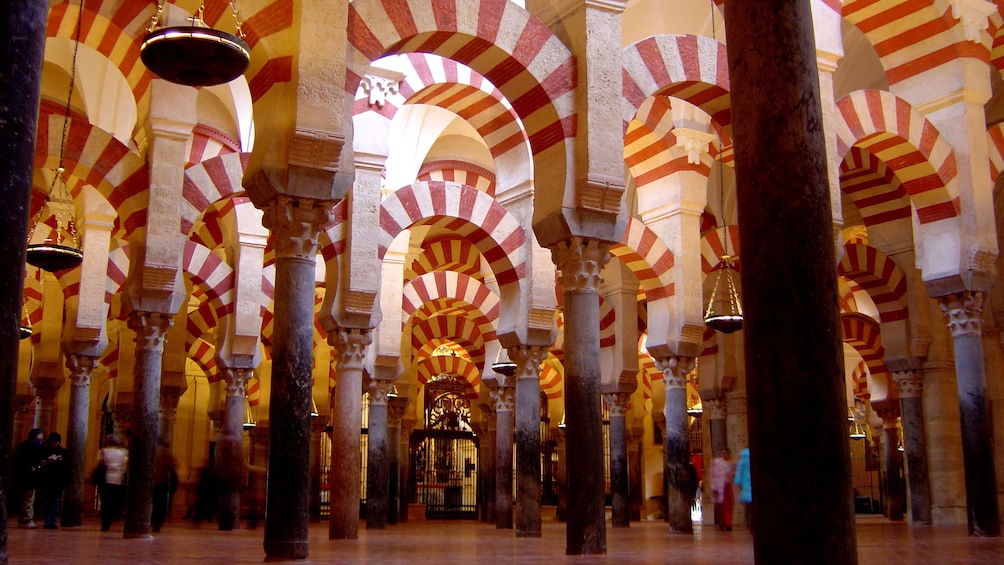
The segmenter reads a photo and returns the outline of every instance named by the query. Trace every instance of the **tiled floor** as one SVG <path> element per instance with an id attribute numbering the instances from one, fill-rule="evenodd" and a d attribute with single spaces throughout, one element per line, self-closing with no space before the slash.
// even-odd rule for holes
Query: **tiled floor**
<path id="1" fill-rule="evenodd" d="M 309 558 L 297 563 L 453 564 L 537 563 L 618 564 L 676 563 L 690 565 L 753 564 L 752 537 L 741 528 L 731 532 L 719 532 L 712 527 L 700 528 L 694 536 L 670 536 L 662 522 L 632 523 L 628 530 L 607 528 L 608 553 L 604 556 L 565 557 L 565 525 L 545 521 L 542 539 L 514 538 L 512 531 L 495 530 L 494 526 L 467 522 L 429 521 L 394 525 L 383 531 L 361 531 L 358 541 L 329 541 L 326 523 L 311 524 Z M 57 530 L 29 530 L 9 528 L 8 552 L 11 563 L 75 565 L 132 565 L 177 563 L 222 564 L 262 563 L 263 528 L 221 532 L 205 524 L 198 526 L 179 521 L 171 522 L 154 539 L 123 539 L 119 521 L 110 533 L 99 532 L 97 521 L 87 521 L 83 527 Z M 892 524 L 876 516 L 858 519 L 858 551 L 860 564 L 1004 564 L 1004 538 L 969 538 L 964 527 L 927 527 Z"/>

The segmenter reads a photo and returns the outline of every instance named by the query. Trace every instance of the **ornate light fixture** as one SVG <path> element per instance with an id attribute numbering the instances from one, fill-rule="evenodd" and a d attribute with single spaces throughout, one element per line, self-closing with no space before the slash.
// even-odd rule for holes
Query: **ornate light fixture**
<path id="1" fill-rule="evenodd" d="M 849 409 L 849 416 L 848 418 L 851 423 L 849 437 L 854 440 L 863 439 L 868 435 L 863 424 L 865 408 L 863 403 L 859 399 L 855 398 L 855 403 L 853 407 Z"/>
<path id="2" fill-rule="evenodd" d="M 311 405 L 309 417 L 312 419 L 319 417 L 319 412 L 316 403 L 312 395 L 311 397 Z"/>
<path id="3" fill-rule="evenodd" d="M 33 331 L 28 314 L 27 305 L 27 301 L 24 299 L 23 310 L 23 317 L 19 326 L 19 339 L 23 340 L 33 336 Z"/>
<path id="4" fill-rule="evenodd" d="M 140 57 L 146 67 L 159 77 L 173 83 L 196 87 L 211 86 L 229 82 L 246 72 L 250 58 L 250 48 L 244 40 L 244 34 L 238 12 L 236 0 L 229 0 L 229 5 L 235 21 L 237 36 L 205 25 L 203 17 L 204 2 L 200 3 L 197 13 L 190 18 L 191 25 L 179 26 L 160 26 L 166 0 L 158 0 L 157 8 L 140 49 Z"/>
<path id="5" fill-rule="evenodd" d="M 728 242 L 729 238 L 727 222 L 725 218 L 724 193 L 724 182 L 722 158 L 723 150 L 722 146 L 717 157 L 719 167 L 720 209 L 720 216 L 722 220 L 724 252 L 719 263 L 714 270 L 711 276 L 715 278 L 712 292 L 705 309 L 705 324 L 713 330 L 728 334 L 742 328 L 743 322 L 743 311 L 735 278 L 736 274 L 733 259 L 729 252 Z"/>
<path id="6" fill-rule="evenodd" d="M 245 411 L 244 420 L 242 426 L 243 430 L 249 430 L 255 428 L 257 425 L 256 419 L 252 411 L 252 406 L 251 408 L 249 400 L 245 395 L 245 401 L 244 405 Z"/>
<path id="7" fill-rule="evenodd" d="M 517 369 L 517 365 L 509 359 L 507 354 L 505 359 L 502 358 L 502 352 L 504 348 L 500 346 L 497 355 L 495 362 L 492 365 L 492 370 L 504 376 L 510 377 L 514 375 Z"/>
<path id="8" fill-rule="evenodd" d="M 40 208 L 32 220 L 28 235 L 26 258 L 27 263 L 49 272 L 59 271 L 75 267 L 82 262 L 83 254 L 77 229 L 73 202 L 65 180 L 64 160 L 68 134 L 72 99 L 75 85 L 76 64 L 80 38 L 81 18 L 78 16 L 69 80 L 69 90 L 65 107 L 60 148 L 59 163 Z M 31 243 L 35 229 L 50 215 L 56 219 L 56 225 L 51 235 L 40 243 Z"/>

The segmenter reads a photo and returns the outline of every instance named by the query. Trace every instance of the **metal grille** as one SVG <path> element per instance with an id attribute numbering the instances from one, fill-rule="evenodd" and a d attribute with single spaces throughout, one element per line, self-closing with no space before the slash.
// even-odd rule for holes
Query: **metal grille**
<path id="1" fill-rule="evenodd" d="M 418 502 L 425 505 L 427 519 L 477 519 L 477 479 L 476 466 L 478 450 L 473 433 L 453 430 L 420 430 L 415 433 L 420 439 L 414 452 L 412 461 Z"/>

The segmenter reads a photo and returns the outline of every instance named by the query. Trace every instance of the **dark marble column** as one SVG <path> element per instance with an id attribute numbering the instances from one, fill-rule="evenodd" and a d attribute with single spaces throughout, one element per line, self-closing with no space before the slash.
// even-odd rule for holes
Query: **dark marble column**
<path id="1" fill-rule="evenodd" d="M 73 354 L 67 354 L 65 360 L 71 384 L 69 407 L 69 418 L 65 445 L 70 455 L 71 481 L 64 491 L 61 513 L 61 525 L 65 528 L 82 525 L 84 510 L 84 490 L 87 473 L 85 466 L 86 447 L 90 417 L 89 408 L 91 375 L 97 361 L 97 357 Z"/>
<path id="2" fill-rule="evenodd" d="M 177 409 L 179 404 L 180 398 L 185 390 L 178 386 L 165 386 L 162 381 L 160 392 L 159 431 L 159 439 L 173 451 L 174 429 L 177 418 Z"/>
<path id="3" fill-rule="evenodd" d="M 833 220 L 812 13 L 810 0 L 759 0 L 755 2 L 726 0 L 725 15 L 731 95 L 741 259 L 742 298 L 745 316 L 743 330 L 753 497 L 754 556 L 757 563 L 814 564 L 857 563 L 849 441 L 847 428 Z M 797 460 L 799 473 L 787 472 Z"/>
<path id="4" fill-rule="evenodd" d="M 373 340 L 370 330 L 339 328 L 328 337 L 337 354 L 337 378 L 334 394 L 332 426 L 332 444 L 330 474 L 330 494 L 329 539 L 357 539 L 360 510 L 361 488 L 361 409 L 363 366 L 367 349 Z"/>
<path id="5" fill-rule="evenodd" d="M 552 248 L 552 260 L 560 271 L 565 317 L 565 393 L 567 473 L 567 502 L 566 555 L 606 554 L 604 494 L 602 415 L 600 394 L 599 311 L 598 289 L 602 279 L 600 272 L 610 258 L 608 246 L 598 241 L 575 237 Z"/>
<path id="6" fill-rule="evenodd" d="M 7 564 L 7 496 L 8 458 L 17 438 L 12 438 L 18 365 L 19 333 L 22 305 L 25 252 L 40 95 L 40 81 L 44 51 L 49 3 L 39 0 L 5 2 L 0 15 L 0 74 L 4 79 L 0 92 L 0 174 L 0 196 L 4 200 L 0 210 L 0 262 L 9 267 L 8 276 L 0 277 L 0 329 L 0 564 Z"/>
<path id="7" fill-rule="evenodd" d="M 541 537 L 541 461 L 540 418 L 541 404 L 539 375 L 540 365 L 546 358 L 548 351 L 542 347 L 519 346 L 510 350 L 510 359 L 517 364 L 515 384 L 515 431 L 514 440 L 516 448 L 516 484 L 515 533 L 517 537 Z"/>
<path id="8" fill-rule="evenodd" d="M 909 488 L 909 502 L 911 519 L 913 524 L 931 524 L 931 494 L 927 461 L 927 443 L 922 401 L 923 377 L 919 371 L 908 370 L 894 373 L 894 379 L 899 393 L 905 452 L 907 477 Z"/>
<path id="9" fill-rule="evenodd" d="M 495 462 L 496 440 L 496 415 L 493 407 L 483 403 L 481 407 L 484 420 L 485 435 L 479 440 L 479 453 L 481 461 L 481 467 L 483 474 L 482 495 L 481 522 L 490 523 L 495 523 L 495 488 L 496 480 Z"/>
<path id="10" fill-rule="evenodd" d="M 314 285 L 320 227 L 331 221 L 332 213 L 329 203 L 279 195 L 270 200 L 264 208 L 263 225 L 271 231 L 276 259 L 271 388 L 269 408 L 269 440 L 265 530 L 263 546 L 268 560 L 304 558 L 308 555 L 310 423 L 314 318 Z"/>
<path id="11" fill-rule="evenodd" d="M 56 400 L 59 387 L 54 384 L 55 379 L 40 379 L 36 381 L 34 388 L 38 401 L 36 405 L 35 427 L 44 430 L 46 436 L 54 429 Z"/>
<path id="12" fill-rule="evenodd" d="M 132 311 L 129 316 L 128 325 L 136 334 L 135 371 L 130 435 L 128 444 L 129 454 L 124 527 L 124 538 L 144 538 L 149 536 L 151 527 L 155 459 L 158 437 L 159 403 L 162 363 L 166 333 L 173 323 L 171 316 L 156 312 Z"/>
<path id="13" fill-rule="evenodd" d="M 968 529 L 970 536 L 999 536 L 1000 532 L 994 452 L 994 438 L 983 351 L 981 314 L 984 296 L 982 292 L 963 292 L 938 298 L 942 311 L 946 314 L 953 339 L 960 416 L 967 503 Z"/>
<path id="14" fill-rule="evenodd" d="M 310 490 L 309 494 L 310 522 L 319 522 L 322 518 L 322 491 L 321 487 L 322 469 L 321 447 L 323 438 L 325 434 L 329 419 L 322 414 L 311 419 L 311 433 L 310 470 Z"/>
<path id="15" fill-rule="evenodd" d="M 726 407 L 727 405 L 725 399 L 702 399 L 702 408 L 709 421 L 709 427 L 711 450 L 711 459 L 718 456 L 723 449 L 728 449 L 726 420 L 727 414 Z"/>
<path id="16" fill-rule="evenodd" d="M 399 498 L 401 503 L 399 515 L 399 522 L 406 523 L 409 519 L 409 510 L 410 504 L 415 495 L 414 491 L 415 489 L 411 473 L 411 459 L 412 453 L 411 436 L 415 428 L 416 423 L 413 418 L 405 418 L 403 417 L 401 421 L 401 474 Z"/>
<path id="17" fill-rule="evenodd" d="M 221 434 L 216 446 L 217 458 L 217 475 L 219 479 L 220 496 L 219 501 L 219 529 L 226 532 L 240 527 L 240 511 L 241 505 L 240 490 L 245 470 L 243 459 L 243 424 L 245 417 L 245 407 L 246 387 L 254 369 L 226 367 L 221 370 L 226 386 L 225 405 L 221 428 Z"/>
<path id="18" fill-rule="evenodd" d="M 559 425 L 559 433 L 556 438 L 557 468 L 559 493 L 556 511 L 556 519 L 560 522 L 567 522 L 569 512 L 567 470 L 567 454 L 565 432 L 568 426 Z"/>
<path id="19" fill-rule="evenodd" d="M 696 486 L 691 483 L 689 469 L 690 457 L 688 415 L 686 409 L 686 375 L 693 366 L 694 358 L 672 356 L 656 360 L 657 367 L 663 372 L 665 388 L 665 405 L 664 470 L 667 504 L 667 519 L 670 533 L 693 534 L 693 523 L 691 517 L 691 508 Z"/>
<path id="20" fill-rule="evenodd" d="M 611 511 L 611 526 L 615 528 L 625 528 L 630 526 L 630 520 L 628 504 L 629 491 L 628 476 L 626 414 L 630 401 L 630 394 L 622 392 L 603 393 L 603 401 L 607 408 L 610 421 L 609 432 Z"/>
<path id="21" fill-rule="evenodd" d="M 873 408 L 883 421 L 882 428 L 882 465 L 885 487 L 885 515 L 892 521 L 902 521 L 904 517 L 903 511 L 904 499 L 902 473 L 902 457 L 899 451 L 899 428 L 897 422 L 899 415 L 899 406 L 897 401 L 886 402 L 873 404 Z"/>
<path id="22" fill-rule="evenodd" d="M 401 423 L 407 407 L 407 399 L 395 396 L 388 399 L 387 437 L 389 469 L 387 518 L 387 524 L 394 525 L 399 523 L 402 509 L 401 504 L 401 488 L 406 470 L 402 466 L 402 442 Z"/>
<path id="23" fill-rule="evenodd" d="M 631 430 L 627 437 L 628 445 L 627 449 L 628 463 L 629 498 L 629 519 L 635 521 L 642 520 L 643 496 L 642 459 L 642 440 L 644 433 L 640 426 Z"/>
<path id="24" fill-rule="evenodd" d="M 366 529 L 385 530 L 388 520 L 390 457 L 388 442 L 388 394 L 394 386 L 392 381 L 370 378 L 367 384 L 369 399 L 367 451 L 367 484 Z"/>
<path id="25" fill-rule="evenodd" d="M 515 392 L 511 378 L 499 376 L 496 387 L 491 385 L 492 381 L 487 378 L 483 381 L 491 386 L 490 392 L 496 417 L 495 452 L 495 523 L 497 529 L 513 529 L 513 447 Z"/>

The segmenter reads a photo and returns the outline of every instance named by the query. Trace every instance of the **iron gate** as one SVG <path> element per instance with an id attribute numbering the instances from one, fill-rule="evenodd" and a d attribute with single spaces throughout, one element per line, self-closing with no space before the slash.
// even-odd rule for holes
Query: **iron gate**
<path id="1" fill-rule="evenodd" d="M 478 454 L 478 447 L 473 433 L 464 431 L 442 430 L 418 430 L 413 436 L 414 450 L 412 460 L 418 502 L 424 504 L 427 519 L 476 519 L 478 498 L 476 465 Z"/>

